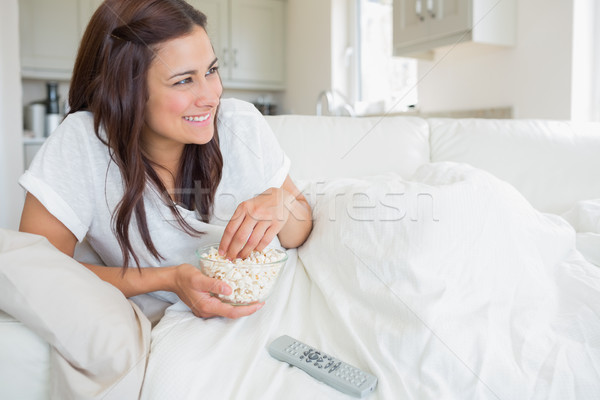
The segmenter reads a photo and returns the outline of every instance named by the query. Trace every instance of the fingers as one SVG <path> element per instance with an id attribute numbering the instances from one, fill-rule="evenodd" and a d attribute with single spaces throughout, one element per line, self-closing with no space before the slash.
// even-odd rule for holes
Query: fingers
<path id="1" fill-rule="evenodd" d="M 244 259 L 248 257 L 252 251 L 256 249 L 258 245 L 262 242 L 267 231 L 269 230 L 270 226 L 270 222 L 263 221 L 256 224 L 248 240 L 237 256 L 238 257 Z"/>
<path id="2" fill-rule="evenodd" d="M 234 319 L 248 316 L 259 310 L 265 303 L 258 303 L 246 306 L 235 306 L 224 303 L 218 298 L 213 296 L 212 294 L 230 295 L 232 292 L 231 288 L 224 282 L 220 280 L 206 276 L 200 272 L 200 273 L 193 277 L 191 281 L 191 290 L 186 297 L 187 301 L 185 301 L 195 315 L 204 318 L 210 318 L 219 316 Z"/>
<path id="3" fill-rule="evenodd" d="M 273 240 L 276 236 L 278 234 L 279 230 L 278 228 L 274 226 L 270 226 L 265 233 L 263 237 L 258 244 L 255 249 L 258 251 L 263 251 Z"/>
<path id="4" fill-rule="evenodd" d="M 234 306 L 223 302 L 217 298 L 212 296 L 210 296 L 201 303 L 196 305 L 196 307 L 190 307 L 193 313 L 198 317 L 204 318 L 223 317 L 231 319 L 237 319 L 251 315 L 263 307 L 265 303 L 258 303 L 245 306 Z"/>
<path id="5" fill-rule="evenodd" d="M 192 277 L 191 281 L 191 285 L 193 290 L 198 292 L 202 292 L 211 293 L 219 295 L 219 294 L 227 296 L 231 294 L 232 290 L 230 286 L 225 282 L 221 280 L 213 278 L 208 277 L 198 270 L 198 272 Z"/>
<path id="6" fill-rule="evenodd" d="M 230 244 L 234 236 L 243 222 L 245 218 L 245 214 L 242 208 L 238 207 L 234 213 L 231 219 L 226 226 L 222 239 L 221 239 L 218 251 L 220 256 L 226 256 L 228 253 Z"/>
<path id="7" fill-rule="evenodd" d="M 270 243 L 284 226 L 289 216 L 289 211 L 285 204 L 286 198 L 282 189 L 271 188 L 260 195 L 256 197 L 241 203 L 237 208 L 226 227 L 219 246 L 219 254 L 231 260 L 238 258 L 245 258 L 255 249 L 262 250 Z M 293 201 L 293 196 L 288 195 Z"/>
<path id="8" fill-rule="evenodd" d="M 246 306 L 235 306 L 227 305 L 223 303 L 222 304 L 228 307 L 229 311 L 227 312 L 228 318 L 236 319 L 239 318 L 251 315 L 263 307 L 265 303 L 259 303 Z"/>
<path id="9" fill-rule="evenodd" d="M 237 319 L 251 315 L 264 306 L 264 303 L 260 303 L 244 306 L 235 306 L 221 302 L 221 301 L 213 297 L 212 299 L 215 300 L 214 306 L 208 307 L 202 310 L 200 310 L 198 316 L 203 318 L 222 317 L 233 319 Z"/>
<path id="10" fill-rule="evenodd" d="M 247 215 L 234 233 L 233 231 L 235 224 L 229 227 L 229 225 L 225 228 L 224 239 L 226 235 L 231 238 L 228 243 L 223 244 L 223 238 L 221 241 L 220 248 L 222 248 L 224 253 L 223 255 L 230 260 L 234 260 L 239 257 L 239 252 L 243 249 L 258 223 L 257 221 Z"/>

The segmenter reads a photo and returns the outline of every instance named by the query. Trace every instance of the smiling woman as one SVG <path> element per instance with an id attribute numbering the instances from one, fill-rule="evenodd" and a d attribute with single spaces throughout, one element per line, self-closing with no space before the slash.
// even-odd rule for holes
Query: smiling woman
<path id="1" fill-rule="evenodd" d="M 178 160 L 185 144 L 206 144 L 212 139 L 214 131 L 214 119 L 223 89 L 217 72 L 218 66 L 209 38 L 203 28 L 194 28 L 193 32 L 189 35 L 169 41 L 167 45 L 159 46 L 155 58 L 148 71 L 148 87 L 150 95 L 146 107 L 146 124 L 142 132 L 142 139 L 144 147 L 152 159 L 165 166 L 159 159 Z M 167 152 L 164 148 L 171 148 Z M 181 70 L 186 72 L 176 72 Z"/>
<path id="2" fill-rule="evenodd" d="M 253 250 L 261 250 L 269 245 L 295 247 L 304 242 L 312 227 L 310 208 L 288 175 L 290 163 L 264 119 L 252 105 L 233 99 L 221 100 L 222 89 L 217 59 L 205 30 L 206 16 L 182 0 L 141 0 L 133 2 L 106 0 L 97 10 L 84 34 L 74 70 L 69 97 L 70 113 L 41 149 L 20 182 L 28 192 L 21 221 L 20 230 L 46 236 L 55 247 L 72 257 L 78 241 L 86 240 L 104 263 L 115 268 L 89 264 L 83 264 L 102 279 L 116 286 L 126 297 L 148 293 L 171 302 L 183 301 L 197 317 L 223 316 L 234 318 L 251 315 L 263 304 L 237 307 L 222 303 L 210 294 L 229 295 L 232 289 L 221 281 L 207 277 L 192 265 L 195 250 L 206 243 L 220 242 L 220 253 L 230 258 L 245 257 Z"/>

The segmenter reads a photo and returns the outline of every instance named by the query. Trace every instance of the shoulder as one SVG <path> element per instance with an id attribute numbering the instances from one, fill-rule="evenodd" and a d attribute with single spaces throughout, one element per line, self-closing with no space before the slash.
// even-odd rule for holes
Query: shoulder
<path id="1" fill-rule="evenodd" d="M 64 145 L 66 143 L 75 142 L 79 143 L 89 137 L 95 136 L 94 130 L 93 115 L 89 112 L 82 111 L 67 115 L 65 119 L 60 124 L 56 130 L 49 136 L 46 142 L 50 143 L 59 142 Z"/>
<path id="2" fill-rule="evenodd" d="M 217 120 L 217 124 L 222 150 L 228 151 L 232 148 L 243 144 L 246 147 L 256 147 L 259 143 L 267 126 L 266 122 L 263 117 L 253 104 L 241 100 L 230 98 L 232 99 L 222 99 L 220 104 L 219 113 Z"/>
<path id="3" fill-rule="evenodd" d="M 94 128 L 93 127 L 94 121 L 93 114 L 88 111 L 79 111 L 68 115 L 61 124 L 63 126 L 67 128 L 74 129 L 83 129 L 91 131 L 93 133 Z"/>
<path id="4" fill-rule="evenodd" d="M 73 173 L 79 166 L 91 164 L 98 165 L 105 165 L 110 156 L 107 145 L 101 140 L 97 136 L 94 129 L 94 120 L 93 115 L 89 112 L 78 112 L 69 115 L 65 118 L 53 133 L 47 138 L 34 159 L 32 166 L 42 166 L 47 169 L 48 163 L 55 163 L 58 165 L 69 166 Z M 104 133 L 101 128 L 100 130 L 102 136 Z"/>
<path id="5" fill-rule="evenodd" d="M 262 114 L 258 111 L 254 105 L 248 102 L 232 98 L 221 100 L 217 122 L 219 133 L 225 133 L 229 132 L 236 135 L 251 136 L 260 135 L 268 125 Z"/>
<path id="6" fill-rule="evenodd" d="M 76 148 L 81 150 L 85 149 L 93 151 L 106 151 L 106 145 L 98 137 L 95 132 L 94 125 L 94 118 L 92 113 L 87 111 L 81 111 L 67 115 L 58 127 L 47 139 L 45 145 L 50 146 L 58 146 L 62 148 Z M 105 137 L 104 131 L 100 128 L 100 133 L 101 137 Z"/>

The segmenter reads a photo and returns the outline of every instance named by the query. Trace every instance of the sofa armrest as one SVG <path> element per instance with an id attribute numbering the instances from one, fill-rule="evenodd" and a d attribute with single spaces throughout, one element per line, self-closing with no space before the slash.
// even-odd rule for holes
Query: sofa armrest
<path id="1" fill-rule="evenodd" d="M 0 398 L 11 399 L 19 398 L 36 400 L 49 398 L 49 369 L 50 347 L 48 343 L 23 324 L 4 311 L 0 310 L 0 356 Z"/>

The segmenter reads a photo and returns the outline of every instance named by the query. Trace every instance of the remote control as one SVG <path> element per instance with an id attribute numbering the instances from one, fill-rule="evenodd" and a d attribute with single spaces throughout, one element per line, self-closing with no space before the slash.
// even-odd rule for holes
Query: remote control
<path id="1" fill-rule="evenodd" d="M 286 362 L 301 369 L 317 379 L 342 392 L 353 396 L 361 398 L 374 390 L 377 383 L 376 377 L 327 354 L 303 343 L 287 335 L 283 335 L 272 342 L 269 346 L 268 351 L 271 356 L 281 361 Z"/>

